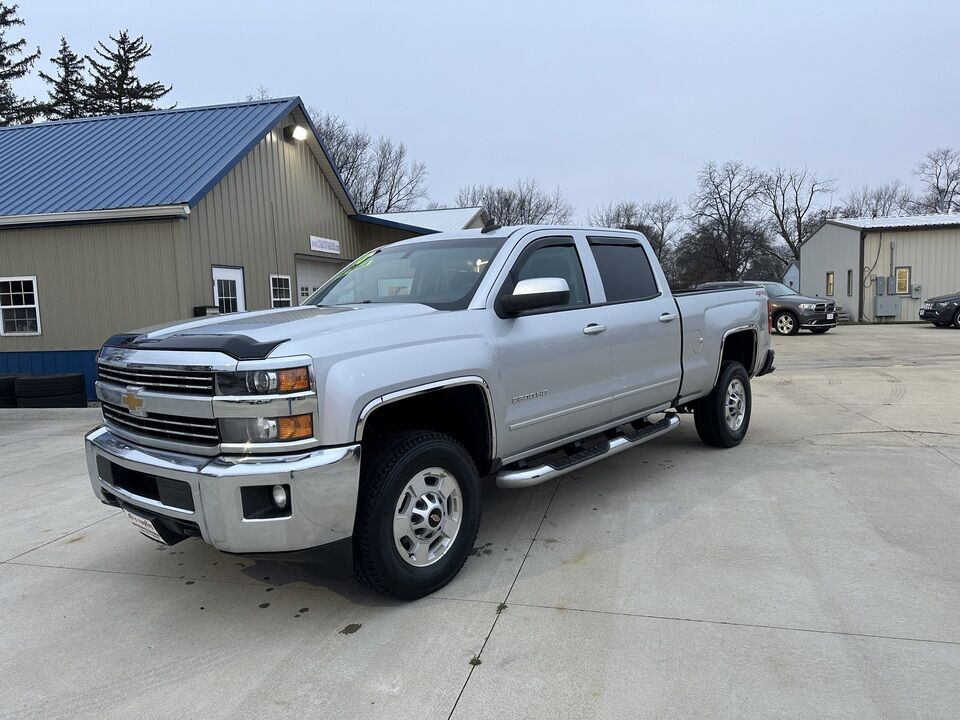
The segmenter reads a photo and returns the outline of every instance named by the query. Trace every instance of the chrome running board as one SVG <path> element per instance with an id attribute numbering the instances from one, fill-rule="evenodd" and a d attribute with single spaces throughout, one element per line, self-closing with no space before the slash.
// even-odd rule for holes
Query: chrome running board
<path id="1" fill-rule="evenodd" d="M 646 442 L 674 430 L 681 423 L 675 414 L 669 414 L 657 423 L 645 426 L 630 433 L 622 434 L 576 453 L 549 463 L 530 468 L 512 469 L 502 469 L 495 478 L 499 488 L 514 489 L 527 487 L 542 483 L 564 474 L 581 468 Z"/>

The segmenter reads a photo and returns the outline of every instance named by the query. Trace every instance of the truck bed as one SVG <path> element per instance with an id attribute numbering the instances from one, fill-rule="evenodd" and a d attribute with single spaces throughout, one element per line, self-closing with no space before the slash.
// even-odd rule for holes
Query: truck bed
<path id="1" fill-rule="evenodd" d="M 716 381 L 719 370 L 719 360 L 724 337 L 732 331 L 752 328 L 756 329 L 758 338 L 765 337 L 763 330 L 767 322 L 766 291 L 762 288 L 752 287 L 673 291 L 682 324 L 682 340 L 681 355 L 683 374 L 680 392 L 681 403 L 705 395 Z M 766 353 L 766 347 L 757 349 L 758 364 Z M 757 371 L 757 366 L 746 369 L 751 376 Z"/>

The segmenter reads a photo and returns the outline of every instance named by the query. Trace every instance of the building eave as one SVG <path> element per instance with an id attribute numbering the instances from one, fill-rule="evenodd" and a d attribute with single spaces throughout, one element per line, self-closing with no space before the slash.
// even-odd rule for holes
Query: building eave
<path id="1" fill-rule="evenodd" d="M 187 218 L 190 213 L 190 205 L 183 203 L 166 205 L 67 212 L 1 216 L 0 227 L 16 227 L 50 225 L 62 225 L 101 222 L 118 222 L 134 220 Z"/>

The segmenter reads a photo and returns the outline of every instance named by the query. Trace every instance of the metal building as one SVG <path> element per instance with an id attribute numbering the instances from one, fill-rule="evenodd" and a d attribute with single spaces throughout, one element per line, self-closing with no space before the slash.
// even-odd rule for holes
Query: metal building
<path id="1" fill-rule="evenodd" d="M 280 99 L 0 128 L 0 368 L 0 372 L 85 372 L 93 398 L 94 354 L 110 334 L 207 312 L 211 306 L 223 312 L 295 305 L 349 261 L 376 246 L 436 230 L 431 227 L 360 215 L 298 98 Z"/>
<path id="2" fill-rule="evenodd" d="M 800 288 L 804 295 L 834 298 L 838 305 L 843 305 L 850 319 L 865 322 L 916 322 L 923 299 L 957 291 L 960 287 L 960 214 L 896 217 L 830 219 L 801 247 Z"/>

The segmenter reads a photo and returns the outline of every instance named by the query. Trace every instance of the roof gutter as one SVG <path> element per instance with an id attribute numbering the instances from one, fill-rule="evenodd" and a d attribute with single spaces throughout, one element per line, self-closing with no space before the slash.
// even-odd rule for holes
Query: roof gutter
<path id="1" fill-rule="evenodd" d="M 170 204 L 153 206 L 65 212 L 0 216 L 0 227 L 32 226 L 37 225 L 55 225 L 95 222 L 111 222 L 133 220 L 167 218 L 186 218 L 191 213 L 188 204 Z"/>

